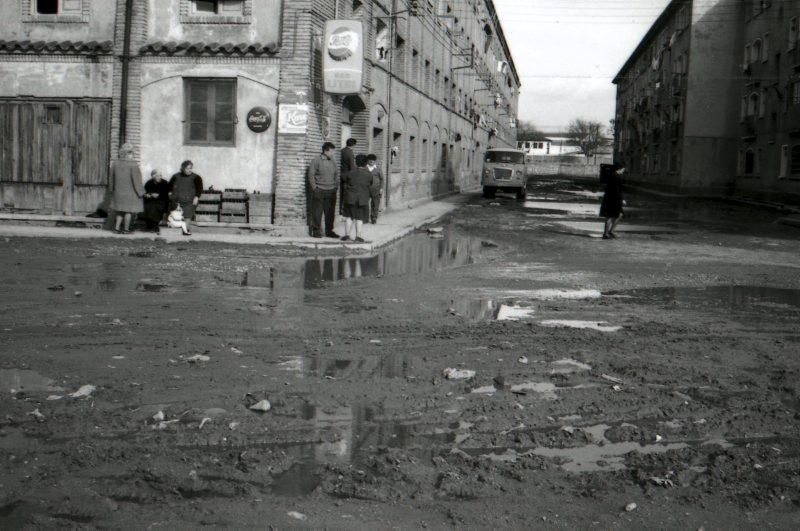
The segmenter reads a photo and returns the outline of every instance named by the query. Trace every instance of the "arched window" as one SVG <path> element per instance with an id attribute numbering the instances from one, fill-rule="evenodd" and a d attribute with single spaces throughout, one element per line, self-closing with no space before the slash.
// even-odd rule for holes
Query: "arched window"
<path id="1" fill-rule="evenodd" d="M 758 93 L 754 92 L 750 94 L 748 99 L 747 116 L 755 116 L 758 111 L 760 106 L 760 102 Z"/>
<path id="2" fill-rule="evenodd" d="M 756 39 L 753 43 L 751 49 L 750 59 L 750 63 L 755 63 L 761 59 L 762 49 L 762 43 L 761 39 Z"/>

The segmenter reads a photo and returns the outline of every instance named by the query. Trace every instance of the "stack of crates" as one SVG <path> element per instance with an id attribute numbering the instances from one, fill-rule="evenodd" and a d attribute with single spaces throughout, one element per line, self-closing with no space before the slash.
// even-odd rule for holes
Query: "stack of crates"
<path id="1" fill-rule="evenodd" d="M 200 197 L 195 213 L 195 220 L 201 222 L 220 222 L 220 213 L 223 195 L 221 191 L 209 190 L 205 190 Z"/>
<path id="2" fill-rule="evenodd" d="M 222 204 L 221 204 L 219 221 L 229 223 L 249 223 L 249 195 L 245 189 L 226 189 L 222 195 Z"/>

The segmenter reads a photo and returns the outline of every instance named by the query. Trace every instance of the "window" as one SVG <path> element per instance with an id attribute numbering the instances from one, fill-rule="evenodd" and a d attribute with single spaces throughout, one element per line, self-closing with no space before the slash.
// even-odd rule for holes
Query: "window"
<path id="1" fill-rule="evenodd" d="M 744 156 L 744 175 L 751 175 L 755 173 L 755 164 L 756 166 L 755 157 L 755 152 L 751 149 L 746 149 Z"/>
<path id="2" fill-rule="evenodd" d="M 180 0 L 180 19 L 182 23 L 217 24 L 249 24 L 253 0 Z"/>
<path id="3" fill-rule="evenodd" d="M 80 15 L 82 12 L 81 0 L 35 0 L 35 13 L 41 15 L 67 15 L 71 14 Z"/>
<path id="4" fill-rule="evenodd" d="M 767 62 L 769 58 L 769 38 L 770 38 L 769 34 L 765 34 L 763 41 L 761 53 L 761 58 L 762 62 Z"/>
<path id="5" fill-rule="evenodd" d="M 798 39 L 798 33 L 800 30 L 799 21 L 798 17 L 792 17 L 789 22 L 788 47 L 789 50 L 793 50 L 796 46 Z"/>
<path id="6" fill-rule="evenodd" d="M 749 64 L 754 63 L 761 59 L 762 49 L 762 42 L 760 39 L 756 39 L 752 45 L 750 56 Z"/>
<path id="7" fill-rule="evenodd" d="M 45 105 L 44 110 L 43 124 L 62 124 L 62 107 L 58 105 Z"/>
<path id="8" fill-rule="evenodd" d="M 192 0 L 194 14 L 205 15 L 225 15 L 242 16 L 244 4 L 243 0 Z"/>
<path id="9" fill-rule="evenodd" d="M 405 40 L 401 36 L 397 35 L 396 37 L 395 48 L 396 54 L 393 63 L 393 68 L 399 76 L 405 78 L 406 70 L 405 71 L 406 55 Z"/>
<path id="10" fill-rule="evenodd" d="M 485 156 L 485 162 L 492 163 L 500 163 L 523 164 L 525 162 L 523 153 L 512 151 L 488 151 Z"/>
<path id="11" fill-rule="evenodd" d="M 800 144 L 795 145 L 791 148 L 790 171 L 791 176 L 800 176 Z"/>
<path id="12" fill-rule="evenodd" d="M 389 32 L 386 23 L 379 18 L 376 23 L 375 52 L 375 59 L 382 62 L 386 61 L 388 57 L 389 39 Z"/>
<path id="13" fill-rule="evenodd" d="M 752 56 L 751 45 L 749 44 L 745 46 L 744 53 L 744 60 L 743 64 L 745 68 L 745 69 L 751 64 L 752 60 Z"/>
<path id="14" fill-rule="evenodd" d="M 787 176 L 789 161 L 789 145 L 782 145 L 780 149 L 780 155 L 779 178 L 786 178 Z"/>
<path id="15" fill-rule="evenodd" d="M 754 92 L 750 95 L 748 99 L 747 112 L 747 116 L 755 116 L 759 109 L 760 103 L 759 104 L 760 99 L 758 94 Z"/>
<path id="16" fill-rule="evenodd" d="M 759 103 L 758 114 L 759 118 L 764 118 L 766 111 L 766 99 L 767 89 L 762 89 L 762 93 L 759 99 Z"/>
<path id="17" fill-rule="evenodd" d="M 236 81 L 231 79 L 185 79 L 186 110 L 185 131 L 184 140 L 185 144 L 202 145 L 235 146 L 236 100 Z"/>

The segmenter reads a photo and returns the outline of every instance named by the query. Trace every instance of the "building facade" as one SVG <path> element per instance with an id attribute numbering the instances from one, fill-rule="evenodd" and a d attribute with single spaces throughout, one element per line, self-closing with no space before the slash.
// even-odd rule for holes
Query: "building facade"
<path id="1" fill-rule="evenodd" d="M 737 124 L 739 101 L 737 81 L 741 76 L 740 58 L 741 38 L 737 23 L 743 11 L 741 0 L 712 0 L 700 2 L 689 0 L 672 0 L 614 79 L 617 89 L 617 106 L 615 122 L 615 158 L 627 166 L 629 179 L 657 187 L 677 188 L 689 191 L 731 192 L 736 170 Z"/>
<path id="2" fill-rule="evenodd" d="M 386 172 L 384 199 L 390 208 L 479 186 L 481 153 L 489 146 L 514 144 L 519 78 L 491 0 L 387 1 L 299 0 L 14 0 L 0 4 L 0 14 L 6 22 L 0 34 L 0 120 L 3 134 L 0 190 L 3 207 L 67 213 L 91 212 L 103 198 L 109 161 L 123 141 L 133 143 L 144 173 L 156 168 L 169 177 L 188 158 L 209 188 L 247 192 L 249 223 L 305 224 L 307 208 L 305 178 L 307 163 L 327 140 L 341 147 L 348 137 L 357 139 L 356 152 L 375 153 Z M 355 20 L 361 24 L 364 54 L 360 89 L 347 94 L 325 93 L 325 23 L 330 20 Z"/>

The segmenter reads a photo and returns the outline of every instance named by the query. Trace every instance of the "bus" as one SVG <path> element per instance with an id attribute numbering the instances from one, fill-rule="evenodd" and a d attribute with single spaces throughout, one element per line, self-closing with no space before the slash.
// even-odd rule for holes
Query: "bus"
<path id="1" fill-rule="evenodd" d="M 527 182 L 525 152 L 521 150 L 496 148 L 487 150 L 484 159 L 484 164 L 481 181 L 484 197 L 494 198 L 497 191 L 515 193 L 518 200 L 525 200 L 527 196 Z"/>

